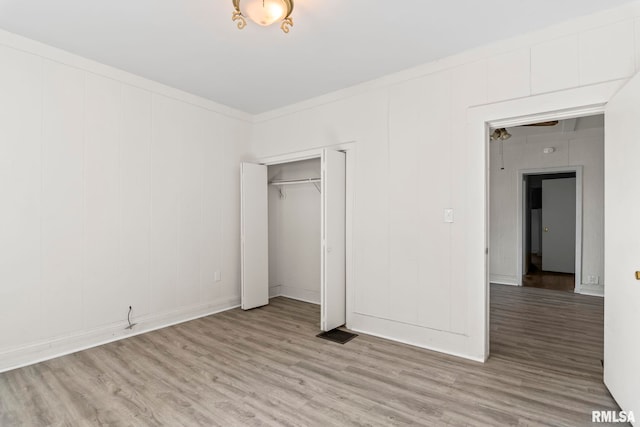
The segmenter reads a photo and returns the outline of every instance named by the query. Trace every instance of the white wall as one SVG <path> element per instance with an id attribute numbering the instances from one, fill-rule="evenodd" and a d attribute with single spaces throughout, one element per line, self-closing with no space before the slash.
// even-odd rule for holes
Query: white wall
<path id="1" fill-rule="evenodd" d="M 0 371 L 123 336 L 235 306 L 239 303 L 239 162 L 248 148 L 249 130 L 248 116 L 215 104 L 4 32 L 0 36 L 0 243 Z M 133 321 L 140 323 L 133 332 L 123 332 L 130 304 L 133 308 Z M 221 272 L 221 282 L 214 282 L 215 271 Z"/>
<path id="2" fill-rule="evenodd" d="M 498 43 L 256 117 L 252 140 L 253 153 L 257 158 L 357 140 L 354 221 L 354 282 L 350 284 L 349 328 L 479 360 L 485 359 L 485 298 L 484 147 L 469 137 L 465 125 L 470 107 L 555 92 L 557 98 L 574 95 L 569 89 L 620 79 L 620 84 L 635 72 L 637 51 L 635 30 L 640 28 L 640 4 L 634 4 Z M 443 223 L 443 208 L 455 209 L 455 224 Z"/>
<path id="3" fill-rule="evenodd" d="M 585 285 L 584 289 L 589 293 L 603 294 L 604 276 L 604 132 L 603 121 L 592 126 L 566 132 L 562 131 L 563 122 L 555 128 L 509 128 L 512 138 L 504 142 L 504 170 L 500 170 L 500 151 L 498 142 L 491 142 L 490 147 L 490 240 L 491 244 L 490 259 L 491 282 L 515 285 L 520 283 L 517 273 L 519 261 L 518 234 L 522 232 L 518 227 L 518 188 L 521 184 L 518 179 L 518 172 L 522 170 L 571 166 L 583 166 L 583 201 L 582 278 L 583 284 L 589 275 L 599 276 L 600 280 L 598 285 Z M 545 147 L 552 147 L 557 150 L 551 154 L 542 154 Z M 594 119 L 579 119 L 586 122 Z"/>
<path id="4" fill-rule="evenodd" d="M 2 219 L 0 360 L 4 368 L 122 335 L 122 307 L 132 304 L 144 325 L 151 327 L 238 303 L 238 162 L 243 156 L 248 117 L 221 106 L 0 31 L 3 127 L 2 149 Z M 251 132 L 252 156 L 263 157 L 356 140 L 353 279 L 349 286 L 349 326 L 357 330 L 477 360 L 485 359 L 485 147 L 469 136 L 478 128 L 467 125 L 469 107 L 525 100 L 549 93 L 558 102 L 579 95 L 572 89 L 612 81 L 602 92 L 611 93 L 634 73 L 640 58 L 640 3 L 635 3 L 478 49 L 255 117 Z M 443 208 L 455 209 L 455 224 L 445 224 L 442 220 Z M 221 268 L 223 281 L 217 286 L 207 287 L 215 268 Z M 204 129 L 192 143 L 182 144 L 194 130 L 194 121 Z M 199 196 L 203 207 L 199 226 L 193 209 Z M 197 292 L 207 308 L 189 308 Z M 107 295 L 103 287 L 115 277 L 117 291 Z M 117 151 L 107 142 L 109 134 L 120 136 Z M 112 274 L 113 265 L 122 265 L 119 275 Z M 200 247 L 192 240 L 200 229 Z M 121 100 L 111 92 L 120 87 Z M 120 229 L 117 241 L 111 232 Z"/>
<path id="5" fill-rule="evenodd" d="M 320 305 L 321 255 L 320 247 L 321 227 L 321 194 L 313 184 L 301 184 L 282 186 L 269 186 L 269 270 L 270 296 L 279 295 L 314 303 Z M 290 180 L 321 177 L 320 158 L 269 166 L 268 175 L 270 180 Z M 285 197 L 281 197 L 280 189 Z"/>

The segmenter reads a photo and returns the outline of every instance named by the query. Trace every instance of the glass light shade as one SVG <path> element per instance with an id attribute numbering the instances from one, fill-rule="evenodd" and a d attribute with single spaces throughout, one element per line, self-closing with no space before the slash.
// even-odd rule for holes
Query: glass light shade
<path id="1" fill-rule="evenodd" d="M 261 26 L 267 26 L 283 19 L 287 12 L 287 6 L 283 0 L 242 0 L 240 4 L 242 14 Z"/>

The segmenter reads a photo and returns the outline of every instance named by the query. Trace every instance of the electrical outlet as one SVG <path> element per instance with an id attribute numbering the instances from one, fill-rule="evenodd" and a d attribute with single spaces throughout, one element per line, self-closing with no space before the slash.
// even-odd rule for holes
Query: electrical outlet
<path id="1" fill-rule="evenodd" d="M 221 280 L 221 273 L 220 271 L 216 271 L 214 274 L 214 282 L 220 282 Z"/>
<path id="2" fill-rule="evenodd" d="M 594 285 L 600 284 L 599 283 L 599 276 L 593 275 L 588 275 L 587 278 L 587 284 Z"/>

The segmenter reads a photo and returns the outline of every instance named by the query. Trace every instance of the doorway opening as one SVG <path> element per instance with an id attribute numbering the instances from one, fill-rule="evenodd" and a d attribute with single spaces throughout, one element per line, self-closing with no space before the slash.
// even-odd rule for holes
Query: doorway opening
<path id="1" fill-rule="evenodd" d="M 489 143 L 489 244 L 490 285 L 489 314 L 490 346 L 492 355 L 531 368 L 552 367 L 556 370 L 569 372 L 579 367 L 581 374 L 593 380 L 593 387 L 601 386 L 603 353 L 604 303 L 600 297 L 579 295 L 590 288 L 583 278 L 602 287 L 604 253 L 604 116 L 596 115 L 562 120 L 550 120 L 502 128 Z M 572 339 L 576 330 L 580 330 L 581 339 Z"/>
<path id="2" fill-rule="evenodd" d="M 551 367 L 553 372 L 572 373 L 577 371 L 615 407 L 602 382 L 604 353 L 604 302 L 602 298 L 580 294 L 603 285 L 604 243 L 604 115 L 561 119 L 490 129 L 489 156 L 488 180 L 489 192 L 489 271 L 490 275 L 487 337 L 492 356 L 540 372 Z"/>
<path id="3" fill-rule="evenodd" d="M 633 326 L 640 323 L 640 312 L 634 303 L 640 299 L 639 274 L 634 274 L 638 269 L 638 246 L 633 244 L 633 237 L 639 235 L 640 225 L 633 219 L 639 217 L 640 205 L 634 195 L 640 173 L 635 164 L 639 151 L 640 126 L 637 118 L 640 113 L 640 79 L 637 75 L 627 80 L 601 83 L 469 108 L 467 115 L 469 131 L 472 138 L 469 145 L 472 154 L 483 159 L 484 167 L 475 167 L 470 173 L 479 188 L 483 188 L 482 202 L 471 204 L 479 207 L 477 228 L 483 228 L 482 240 L 478 234 L 471 241 L 484 243 L 482 255 L 478 243 L 475 255 L 469 257 L 472 271 L 484 278 L 479 286 L 473 286 L 470 301 L 479 301 L 478 308 L 485 322 L 478 322 L 471 332 L 481 337 L 475 346 L 486 361 L 495 350 L 493 337 L 500 328 L 491 318 L 490 310 L 498 303 L 491 275 L 492 260 L 491 253 L 496 241 L 491 235 L 495 210 L 490 201 L 494 191 L 489 182 L 491 175 L 495 175 L 494 160 L 490 158 L 489 128 L 508 128 L 529 123 L 606 115 L 606 139 L 604 143 L 604 178 L 601 182 L 604 188 L 605 202 L 598 207 L 607 213 L 602 236 L 585 236 L 584 248 L 588 247 L 587 238 L 595 237 L 604 241 L 605 262 L 602 270 L 606 275 L 591 278 L 598 286 L 581 284 L 581 294 L 549 291 L 542 289 L 507 286 L 500 287 L 515 292 L 521 290 L 553 294 L 554 298 L 580 299 L 589 298 L 591 306 L 604 304 L 605 310 L 598 311 L 595 316 L 584 316 L 585 321 L 604 321 L 604 328 L 596 336 L 605 338 L 604 353 L 601 359 L 591 359 L 592 366 L 604 364 L 604 382 L 624 410 L 640 407 L 637 383 L 629 379 L 640 370 L 634 353 L 629 351 L 629 336 L 633 336 Z M 573 331 L 568 331 L 567 339 L 580 344 L 585 343 L 584 325 L 578 323 Z M 590 349 L 601 351 L 602 347 L 600 338 Z M 597 372 L 598 387 L 602 386 L 602 372 Z M 547 322 L 545 332 L 554 329 L 554 324 Z M 584 264 L 597 265 L 584 255 Z M 514 307 L 514 302 L 503 302 L 503 307 Z M 583 295 L 587 293 L 604 296 L 604 299 Z M 585 213 L 590 210 L 585 201 Z"/>
<path id="4" fill-rule="evenodd" d="M 574 292 L 576 275 L 576 242 L 577 224 L 576 215 L 580 209 L 576 204 L 577 198 L 576 172 L 539 174 L 529 173 L 523 174 L 524 196 L 523 222 L 524 226 L 523 274 L 522 286 Z"/>
<path id="5" fill-rule="evenodd" d="M 604 291 L 604 116 L 601 114 L 560 120 L 549 120 L 491 130 L 492 139 L 489 143 L 489 263 L 490 283 L 506 285 L 542 288 L 602 296 Z"/>

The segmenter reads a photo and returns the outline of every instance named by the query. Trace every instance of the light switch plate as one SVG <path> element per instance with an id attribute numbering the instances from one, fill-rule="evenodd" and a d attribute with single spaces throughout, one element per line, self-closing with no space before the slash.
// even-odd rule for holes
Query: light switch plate
<path id="1" fill-rule="evenodd" d="M 454 221 L 454 213 L 453 209 L 449 208 L 445 209 L 444 210 L 444 222 L 447 223 L 453 223 Z"/>
<path id="2" fill-rule="evenodd" d="M 214 274 L 214 281 L 217 282 L 221 281 L 221 273 L 220 271 L 216 271 Z"/>

